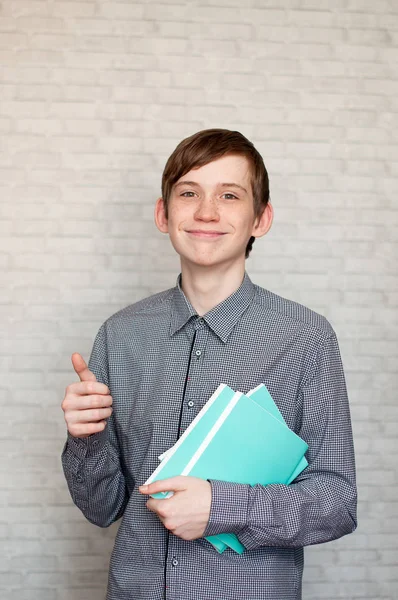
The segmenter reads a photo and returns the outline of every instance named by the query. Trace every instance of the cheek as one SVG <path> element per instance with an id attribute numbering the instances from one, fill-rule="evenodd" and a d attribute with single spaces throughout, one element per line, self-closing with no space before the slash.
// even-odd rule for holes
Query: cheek
<path id="1" fill-rule="evenodd" d="M 168 218 L 169 224 L 174 228 L 180 228 L 181 224 L 182 224 L 188 220 L 192 212 L 188 206 L 184 205 L 177 205 L 174 203 L 172 207 L 169 207 L 169 213 Z"/>
<path id="2" fill-rule="evenodd" d="M 248 215 L 243 211 L 235 215 L 233 222 L 236 230 L 244 236 L 246 236 L 248 232 L 251 233 L 254 226 L 255 220 L 254 215 Z"/>

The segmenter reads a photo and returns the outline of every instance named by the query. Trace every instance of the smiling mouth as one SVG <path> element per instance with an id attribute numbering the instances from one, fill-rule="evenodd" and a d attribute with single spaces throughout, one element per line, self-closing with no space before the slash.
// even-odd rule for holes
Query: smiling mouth
<path id="1" fill-rule="evenodd" d="M 213 239 L 218 238 L 226 234 L 224 232 L 216 231 L 193 230 L 188 230 L 187 233 L 196 237 L 200 237 L 206 239 Z"/>

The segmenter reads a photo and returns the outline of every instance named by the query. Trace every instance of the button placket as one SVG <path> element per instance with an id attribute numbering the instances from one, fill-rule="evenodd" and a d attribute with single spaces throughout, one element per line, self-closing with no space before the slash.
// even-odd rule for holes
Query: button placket
<path id="1" fill-rule="evenodd" d="M 200 406 L 201 390 L 201 385 L 200 376 L 203 363 L 204 353 L 208 336 L 208 332 L 206 327 L 202 327 L 196 330 L 195 348 L 192 351 L 185 397 L 185 409 L 182 417 L 181 430 L 185 430 L 188 425 L 190 424 L 196 413 L 195 407 Z"/>
<path id="2" fill-rule="evenodd" d="M 167 579 L 166 596 L 166 600 L 176 600 L 181 597 L 179 593 L 180 581 L 180 557 L 179 553 L 181 548 L 179 538 L 175 538 L 171 536 L 169 540 L 169 553 L 167 563 Z"/>

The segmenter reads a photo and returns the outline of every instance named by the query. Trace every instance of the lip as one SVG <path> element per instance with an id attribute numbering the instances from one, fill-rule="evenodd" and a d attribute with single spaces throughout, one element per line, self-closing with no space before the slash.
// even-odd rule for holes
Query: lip
<path id="1" fill-rule="evenodd" d="M 187 233 L 196 237 L 200 237 L 206 239 L 213 239 L 218 238 L 226 234 L 224 233 L 226 232 L 217 231 L 195 230 L 187 230 Z"/>

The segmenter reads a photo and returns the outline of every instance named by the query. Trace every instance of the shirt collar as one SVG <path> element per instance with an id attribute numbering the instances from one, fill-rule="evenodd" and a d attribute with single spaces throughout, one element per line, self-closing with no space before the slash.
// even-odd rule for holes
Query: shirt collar
<path id="1" fill-rule="evenodd" d="M 255 287 L 246 272 L 242 283 L 236 291 L 202 317 L 207 324 L 222 341 L 226 343 L 232 330 L 251 303 L 255 293 Z M 179 275 L 172 299 L 172 308 L 170 330 L 170 335 L 173 335 L 184 326 L 192 317 L 199 316 L 185 295 L 181 288 L 181 275 Z"/>

